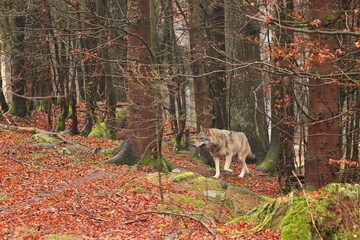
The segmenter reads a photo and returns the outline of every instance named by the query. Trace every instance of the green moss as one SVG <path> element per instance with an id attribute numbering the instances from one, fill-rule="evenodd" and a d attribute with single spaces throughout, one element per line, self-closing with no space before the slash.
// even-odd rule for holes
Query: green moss
<path id="1" fill-rule="evenodd" d="M 89 138 L 97 137 L 98 138 L 108 138 L 109 135 L 108 134 L 105 122 L 101 123 L 97 120 L 95 121 L 95 125 L 91 132 L 88 135 Z"/>
<path id="2" fill-rule="evenodd" d="M 187 172 L 180 174 L 176 176 L 171 180 L 174 182 L 179 182 L 192 179 L 195 178 L 196 178 L 196 177 L 195 173 L 191 172 Z"/>
<path id="3" fill-rule="evenodd" d="M 36 110 L 38 112 L 45 112 L 46 108 L 45 106 L 46 106 L 44 102 L 45 101 L 42 101 L 37 105 Z"/>
<path id="4" fill-rule="evenodd" d="M 158 210 L 156 211 L 165 211 L 169 210 L 169 206 L 165 204 L 159 204 L 161 205 L 157 205 L 156 209 Z"/>
<path id="5" fill-rule="evenodd" d="M 161 204 L 156 207 L 157 211 L 169 211 L 177 213 L 184 212 L 184 210 L 182 209 L 177 207 L 173 207 L 166 204 Z"/>
<path id="6" fill-rule="evenodd" d="M 67 117 L 67 113 L 63 113 L 65 112 L 63 111 L 59 114 L 58 119 L 58 121 L 56 127 L 57 131 L 61 131 L 65 130 L 65 122 Z"/>
<path id="7" fill-rule="evenodd" d="M 193 205 L 194 206 L 198 208 L 203 207 L 206 205 L 205 201 L 204 201 L 200 199 L 193 198 L 185 196 L 180 196 L 179 200 L 177 201 L 181 204 Z"/>
<path id="8" fill-rule="evenodd" d="M 145 157 L 141 159 L 138 163 L 140 165 L 145 166 L 149 166 L 154 169 L 159 169 L 159 166 L 161 166 L 161 172 L 169 173 L 169 169 L 165 161 L 166 160 L 162 158 L 159 160 L 157 159 L 152 156 L 148 156 L 150 157 Z"/>
<path id="9" fill-rule="evenodd" d="M 31 136 L 30 141 L 37 141 L 41 143 L 56 143 L 59 141 L 53 136 L 55 135 L 44 133 L 38 133 L 40 134 L 35 134 Z"/>
<path id="10" fill-rule="evenodd" d="M 281 222 L 281 234 L 283 239 L 310 239 L 318 235 L 312 225 L 309 210 L 312 213 L 317 229 L 320 233 L 323 239 L 355 239 L 359 234 L 359 230 L 355 227 L 358 223 L 360 219 L 359 204 L 359 193 L 360 188 L 359 184 L 342 184 L 334 183 L 328 185 L 322 189 L 320 193 L 315 196 L 310 194 L 307 196 L 310 203 L 310 207 L 307 205 L 304 197 L 297 197 L 289 204 L 289 210 Z"/>
<path id="11" fill-rule="evenodd" d="M 274 173 L 276 172 L 276 159 L 278 155 L 278 149 L 277 147 L 273 147 L 271 148 L 270 148 L 263 162 L 260 163 L 255 169 L 263 172 L 267 172 Z"/>
<path id="12" fill-rule="evenodd" d="M 312 203 L 312 207 L 315 218 L 316 225 L 324 239 L 354 239 L 350 236 L 358 236 L 359 230 L 354 228 L 360 221 L 360 204 L 359 200 L 360 184 L 345 184 L 333 183 L 328 185 L 321 190 L 321 195 Z"/>
<path id="13" fill-rule="evenodd" d="M 296 197 L 298 198 L 294 198 L 292 202 L 290 202 L 290 207 L 288 212 L 282 220 L 280 228 L 281 232 L 282 239 L 287 240 L 287 239 L 291 240 L 295 240 L 297 239 L 301 240 L 312 239 L 311 226 L 311 219 L 306 203 L 305 198 L 301 197 Z"/>
<path id="14" fill-rule="evenodd" d="M 117 108 L 116 111 L 116 126 L 120 128 L 125 126 L 125 123 L 126 121 L 128 108 L 127 107 L 123 107 L 121 108 Z"/>

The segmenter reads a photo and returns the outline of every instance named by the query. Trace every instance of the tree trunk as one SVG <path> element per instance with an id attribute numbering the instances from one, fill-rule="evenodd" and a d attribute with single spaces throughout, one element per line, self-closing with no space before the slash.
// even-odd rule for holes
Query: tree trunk
<path id="1" fill-rule="evenodd" d="M 97 73 L 99 69 L 98 63 L 97 59 L 95 55 L 98 43 L 96 38 L 91 34 L 95 34 L 91 31 L 89 33 L 85 33 L 80 39 L 81 50 L 82 48 L 84 56 L 83 62 L 82 71 L 84 81 L 83 84 L 84 91 L 85 109 L 85 121 L 84 126 L 82 131 L 84 135 L 88 135 L 91 131 L 94 123 L 96 119 L 94 113 L 98 96 L 97 97 L 97 92 L 99 81 L 98 82 L 99 77 Z M 96 6 L 95 2 L 91 1 L 87 1 L 83 0 L 83 5 L 84 7 L 80 10 L 83 10 L 84 14 L 79 14 L 79 19 L 83 18 L 86 20 L 81 22 L 81 28 L 85 29 L 90 28 L 91 30 L 96 23 L 94 19 L 94 14 L 96 11 Z"/>
<path id="2" fill-rule="evenodd" d="M 106 28 L 109 24 L 110 19 L 108 18 L 106 9 L 108 9 L 108 0 L 97 0 L 97 13 L 101 18 L 100 24 L 104 26 L 104 33 L 106 34 L 101 33 L 99 37 L 102 47 L 100 51 L 100 55 L 102 59 L 102 67 L 104 72 L 106 88 L 106 93 L 107 100 L 106 102 L 107 106 L 107 110 L 106 127 L 110 138 L 115 140 L 116 136 L 116 94 L 112 76 L 112 69 L 110 61 L 110 54 L 109 54 L 111 46 L 111 34 Z"/>
<path id="3" fill-rule="evenodd" d="M 150 158 L 156 159 L 160 156 L 159 141 L 161 138 L 161 131 L 159 122 L 161 114 L 158 107 L 157 102 L 159 101 L 156 87 L 151 79 L 152 73 L 151 65 L 153 58 L 151 50 L 150 11 L 149 1 L 145 0 L 133 0 L 129 2 L 128 18 L 131 23 L 128 28 L 128 56 L 129 60 L 128 65 L 129 74 L 128 85 L 128 101 L 129 105 L 128 112 L 126 132 L 126 139 L 121 148 L 121 152 L 111 159 L 106 163 L 124 164 L 135 164 Z M 162 166 L 159 162 L 158 168 Z"/>
<path id="4" fill-rule="evenodd" d="M 1 111 L 0 113 L 4 113 L 8 111 L 9 109 L 8 103 L 7 102 L 5 98 L 4 92 L 2 86 L 2 82 L 3 82 L 1 77 L 1 73 L 0 75 L 0 101 Z"/>
<path id="5" fill-rule="evenodd" d="M 244 10 L 238 1 L 230 0 L 225 0 L 225 7 L 226 55 L 233 61 L 228 60 L 227 71 L 228 99 L 229 124 L 230 129 L 244 132 L 247 136 L 253 152 L 256 156 L 257 162 L 261 162 L 266 155 L 268 147 L 268 137 L 265 116 L 257 111 L 264 112 L 264 105 L 262 85 L 262 77 L 258 70 L 250 68 L 242 68 L 238 66 L 260 60 L 260 51 L 259 44 L 251 40 L 259 37 L 260 26 L 257 23 L 246 18 Z M 236 70 L 237 67 L 241 70 Z"/>
<path id="6" fill-rule="evenodd" d="M 56 56 L 55 57 L 57 64 L 56 62 L 57 82 L 57 88 L 59 92 L 58 93 L 60 96 L 60 114 L 58 117 L 58 121 L 56 126 L 56 130 L 59 131 L 64 131 L 65 129 L 66 120 L 69 114 L 68 93 L 69 92 L 68 87 L 68 76 L 69 78 L 68 71 L 69 73 L 68 64 L 68 63 L 66 59 L 67 52 L 66 54 L 65 44 L 62 42 L 56 42 L 55 40 L 55 49 L 57 49 L 58 50 L 54 53 L 58 55 Z"/>
<path id="7" fill-rule="evenodd" d="M 336 83 L 332 82 L 330 78 L 325 77 L 324 75 L 330 76 L 334 70 L 334 66 L 330 59 L 324 59 L 320 51 L 324 48 L 328 48 L 331 54 L 336 47 L 336 37 L 328 35 L 312 34 L 311 39 L 316 45 L 320 46 L 320 50 L 315 49 L 310 53 L 313 58 L 311 71 L 313 75 L 310 79 L 309 86 L 309 113 L 313 121 L 309 123 L 308 134 L 308 147 L 305 159 L 305 181 L 306 185 L 319 188 L 335 180 L 335 176 L 329 164 L 329 158 L 338 159 L 340 151 L 339 148 L 339 122 L 338 118 L 334 118 L 338 112 L 338 87 Z M 329 27 L 328 24 L 331 19 L 328 19 L 328 13 L 336 11 L 336 1 L 325 2 L 320 0 L 310 0 L 310 8 L 309 13 L 311 18 L 308 22 L 312 22 L 315 18 L 321 21 L 319 28 Z"/>
<path id="8" fill-rule="evenodd" d="M 13 101 L 13 106 L 12 113 L 17 116 L 22 117 L 26 117 L 28 113 L 27 111 L 26 100 L 24 95 L 25 93 L 26 76 L 25 75 L 25 60 L 24 56 L 25 46 L 25 16 L 15 16 L 14 19 L 14 23 L 15 33 L 12 52 L 13 56 L 13 64 L 12 81 Z"/>
<path id="9" fill-rule="evenodd" d="M 283 74 L 277 74 L 273 76 L 276 83 L 273 87 L 272 95 L 273 103 L 272 123 L 280 133 L 280 152 L 277 161 L 278 182 L 279 181 L 281 190 L 285 193 L 291 192 L 291 183 L 290 178 L 295 168 L 294 162 L 295 158 L 294 145 L 295 124 L 294 109 L 294 84 L 295 78 L 292 76 L 287 76 Z M 284 58 L 283 54 L 276 55 L 274 52 L 275 60 L 274 58 L 275 66 L 279 66 L 283 69 L 287 69 L 296 64 L 295 56 L 290 55 L 294 50 L 292 46 L 294 39 L 294 35 L 293 31 L 289 30 L 278 29 L 276 32 L 277 43 L 275 43 L 284 53 L 289 58 Z M 288 17 L 293 15 L 294 7 L 293 0 L 286 0 L 288 1 L 281 2 L 276 10 L 276 14 L 280 23 L 292 20 Z M 285 186 L 283 188 L 283 181 L 285 182 Z"/>
<path id="10" fill-rule="evenodd" d="M 207 1 L 195 0 L 190 0 L 189 3 L 190 18 L 189 19 L 190 28 L 189 32 L 191 53 L 191 58 L 192 62 L 191 66 L 194 77 L 193 81 L 194 81 L 195 109 L 196 114 L 197 130 L 199 132 L 201 127 L 210 127 L 212 118 L 211 110 L 209 100 L 209 94 L 208 85 L 205 68 L 204 53 L 206 52 L 206 48 L 204 46 L 206 39 L 204 28 L 205 28 L 204 21 L 205 23 L 205 12 Z"/>
<path id="11" fill-rule="evenodd" d="M 213 58 L 209 62 L 209 68 L 208 72 L 210 73 L 210 96 L 213 113 L 212 126 L 217 128 L 222 129 L 228 128 L 228 121 L 226 101 L 227 88 L 226 87 L 226 61 L 224 53 L 225 53 L 225 36 L 224 23 L 225 25 L 224 1 L 222 0 L 212 6 L 211 7 L 209 15 L 209 24 L 208 33 L 211 47 L 207 53 Z"/>

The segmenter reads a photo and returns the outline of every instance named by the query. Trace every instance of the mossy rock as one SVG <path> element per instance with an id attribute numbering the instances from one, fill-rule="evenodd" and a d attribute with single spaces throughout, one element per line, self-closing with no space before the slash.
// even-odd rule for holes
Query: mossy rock
<path id="1" fill-rule="evenodd" d="M 41 143 L 58 143 L 59 141 L 59 140 L 55 138 L 53 134 L 45 133 L 37 133 L 39 134 L 35 134 L 31 136 L 30 141 L 37 141 Z"/>
<path id="2" fill-rule="evenodd" d="M 175 176 L 172 180 L 174 182 L 178 182 L 192 179 L 197 177 L 197 176 L 195 173 L 191 172 L 184 172 L 186 173 L 182 173 Z"/>
<path id="3" fill-rule="evenodd" d="M 186 210 L 181 210 L 181 206 L 191 206 L 199 212 L 204 213 L 208 218 L 212 218 L 217 221 L 225 223 L 231 220 L 234 216 L 238 216 L 245 213 L 256 206 L 260 205 L 263 201 L 254 200 L 254 196 L 239 191 L 225 189 L 222 187 L 221 182 L 216 179 L 211 178 L 207 178 L 192 172 L 181 172 L 177 171 L 162 175 L 162 182 L 174 182 L 179 185 L 179 189 L 191 193 L 191 195 L 184 195 L 183 193 L 165 192 L 164 195 L 166 206 L 159 206 L 159 210 L 171 210 L 176 207 L 178 211 L 186 213 Z M 149 175 L 150 181 L 158 182 L 158 175 Z M 218 209 L 224 209 L 220 213 Z"/>
<path id="4" fill-rule="evenodd" d="M 287 240 L 300 239 L 298 240 L 309 239 L 318 239 L 320 234 L 323 239 L 357 239 L 360 234 L 359 226 L 360 218 L 360 184 L 340 184 L 334 183 L 328 185 L 315 194 L 309 193 L 306 198 L 303 196 L 295 197 L 291 194 L 286 198 L 279 198 L 270 203 L 267 203 L 254 209 L 247 214 L 230 222 L 229 224 L 242 220 L 255 222 L 259 224 L 251 231 L 257 231 L 263 228 L 271 228 L 280 230 L 282 239 Z M 316 228 L 312 222 L 311 214 L 314 220 Z M 308 207 L 307 199 L 309 203 Z"/>

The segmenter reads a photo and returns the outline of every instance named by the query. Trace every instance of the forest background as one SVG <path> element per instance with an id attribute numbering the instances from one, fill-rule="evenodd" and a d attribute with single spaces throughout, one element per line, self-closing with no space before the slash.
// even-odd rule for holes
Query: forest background
<path id="1" fill-rule="evenodd" d="M 360 59 L 359 2 L 354 0 L 330 1 L 309 0 L 261 1 L 212 0 L 202 1 L 166 0 L 162 1 L 120 0 L 42 0 L 14 1 L 2 0 L 0 5 L 1 77 L 1 112 L 24 118 L 30 118 L 35 110 L 47 113 L 47 131 L 54 132 L 68 131 L 72 134 L 89 135 L 94 129 L 103 130 L 101 135 L 113 139 L 124 139 L 115 155 L 107 160 L 108 163 L 131 164 L 153 157 L 163 168 L 170 167 L 162 153 L 165 125 L 174 137 L 174 147 L 176 151 L 189 147 L 189 136 L 199 131 L 200 127 L 213 127 L 245 132 L 257 158 L 258 169 L 277 174 L 281 191 L 290 192 L 292 175 L 304 175 L 305 185 L 317 189 L 333 182 L 359 182 L 360 87 L 359 74 Z M 126 123 L 120 120 L 126 112 Z M 7 123 L 16 124 L 8 119 Z"/>

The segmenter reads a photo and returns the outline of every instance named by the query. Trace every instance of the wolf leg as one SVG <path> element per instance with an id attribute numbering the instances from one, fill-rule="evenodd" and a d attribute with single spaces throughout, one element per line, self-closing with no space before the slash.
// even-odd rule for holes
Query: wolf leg
<path id="1" fill-rule="evenodd" d="M 219 158 L 215 157 L 214 158 L 216 172 L 214 176 L 213 177 L 217 179 L 220 177 L 220 169 L 219 162 Z"/>
<path id="2" fill-rule="evenodd" d="M 226 156 L 226 158 L 224 167 L 224 171 L 231 172 L 233 172 L 232 168 L 231 170 L 230 167 L 232 159 L 232 157 L 233 156 L 230 155 Z"/>
<path id="3" fill-rule="evenodd" d="M 242 155 L 240 160 L 242 164 L 242 168 L 241 172 L 239 176 L 241 178 L 243 178 L 245 174 L 246 173 L 244 172 L 249 173 L 249 170 L 246 164 L 246 163 L 245 159 L 247 159 L 243 156 Z"/>

